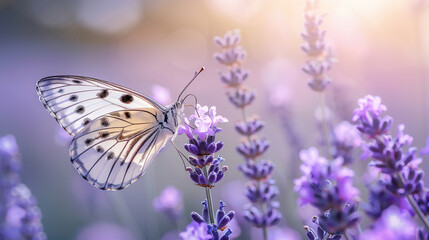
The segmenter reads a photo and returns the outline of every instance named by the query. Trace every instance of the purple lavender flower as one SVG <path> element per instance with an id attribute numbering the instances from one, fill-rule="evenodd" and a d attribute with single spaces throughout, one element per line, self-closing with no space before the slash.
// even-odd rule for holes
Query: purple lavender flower
<path id="1" fill-rule="evenodd" d="M 209 110 L 207 106 L 202 106 L 198 104 L 195 113 L 188 118 L 186 117 L 183 118 L 185 125 L 180 125 L 178 130 L 178 134 L 186 134 L 190 140 L 194 139 L 194 134 L 198 135 L 198 140 L 202 141 L 211 136 L 214 137 L 214 135 L 220 131 L 220 129 L 216 127 L 218 123 L 224 123 L 229 121 L 224 116 L 216 115 L 216 109 L 213 105 Z M 193 123 L 190 122 L 193 120 Z M 209 113 L 209 115 L 205 114 Z"/>
<path id="2" fill-rule="evenodd" d="M 265 123 L 261 121 L 256 118 L 246 121 L 240 121 L 235 124 L 235 130 L 240 134 L 244 136 L 250 136 L 254 135 L 263 129 Z"/>
<path id="3" fill-rule="evenodd" d="M 208 228 L 207 232 L 211 234 L 212 240 L 228 240 L 230 235 L 232 234 L 231 228 L 224 232 L 228 225 L 235 216 L 234 210 L 227 213 L 224 210 L 226 206 L 224 202 L 220 201 L 219 208 L 216 213 L 216 219 L 214 223 L 210 223 L 209 216 L 209 211 L 207 201 L 202 201 L 203 207 L 202 215 L 195 212 L 191 212 L 191 218 L 198 224 L 205 224 Z"/>
<path id="4" fill-rule="evenodd" d="M 19 175 L 21 164 L 19 150 L 14 137 L 10 135 L 0 138 L 0 239 L 24 239 L 45 240 L 46 236 L 43 231 L 43 227 L 41 223 L 41 212 L 37 205 L 36 199 L 32 196 L 31 192 L 24 184 L 20 183 L 20 179 Z"/>
<path id="5" fill-rule="evenodd" d="M 427 230 L 423 227 L 421 227 L 421 229 L 420 227 L 418 231 L 417 238 L 419 240 L 428 240 L 429 238 L 429 234 Z"/>
<path id="6" fill-rule="evenodd" d="M 311 228 L 308 226 L 304 226 L 304 229 L 307 231 L 306 236 L 308 240 L 325 240 L 323 239 L 330 240 L 339 240 L 343 237 L 339 234 L 333 234 L 330 236 L 326 236 L 331 233 L 329 233 L 321 228 L 322 227 L 317 227 L 317 230 L 315 231 Z"/>
<path id="7" fill-rule="evenodd" d="M 24 214 L 21 217 L 21 221 L 20 232 L 23 238 L 28 239 L 32 239 L 43 240 L 48 239 L 43 231 L 43 227 L 41 221 L 41 217 L 42 217 L 40 209 L 38 208 L 36 199 L 32 195 L 30 190 L 23 184 L 20 184 L 13 189 L 12 195 L 14 199 L 14 205 L 22 209 Z"/>
<path id="8" fill-rule="evenodd" d="M 282 216 L 279 210 L 278 211 L 279 206 L 279 202 L 269 202 L 269 205 L 266 204 L 266 208 L 264 212 L 260 209 L 254 206 L 254 205 L 247 208 L 244 214 L 245 219 L 250 222 L 256 227 L 260 228 L 264 228 L 276 225 L 279 223 L 282 218 Z"/>
<path id="9" fill-rule="evenodd" d="M 363 98 L 358 100 L 359 107 L 354 110 L 353 121 L 359 121 L 357 127 L 358 130 L 372 138 L 388 132 L 392 123 L 391 117 L 387 116 L 381 117 L 381 114 L 387 109 L 385 105 L 381 104 L 381 98 L 368 95 Z"/>
<path id="10" fill-rule="evenodd" d="M 294 190 L 300 194 L 299 203 L 303 205 L 308 203 L 317 207 L 321 210 L 326 211 L 333 207 L 343 204 L 353 202 L 359 194 L 358 188 L 353 187 L 353 181 L 354 172 L 346 167 L 342 167 L 342 159 L 338 158 L 331 162 L 329 162 L 326 158 L 319 156 L 318 152 L 316 148 L 311 148 L 307 150 L 304 150 L 300 153 L 301 159 L 304 163 L 301 165 L 302 177 L 294 181 L 295 185 Z"/>
<path id="11" fill-rule="evenodd" d="M 373 184 L 368 187 L 369 191 L 368 198 L 368 203 L 363 203 L 362 206 L 367 215 L 374 219 L 378 219 L 382 215 L 383 211 L 390 207 L 390 206 L 395 205 L 400 206 L 400 198 L 396 197 L 393 193 L 386 189 L 385 185 L 381 182 L 376 183 L 378 184 Z"/>
<path id="12" fill-rule="evenodd" d="M 426 230 L 429 230 L 429 223 L 424 214 L 424 204 L 420 208 L 415 198 L 420 195 L 423 195 L 423 172 L 419 167 L 420 159 L 416 157 L 416 148 L 411 146 L 413 139 L 412 137 L 404 133 L 404 125 L 399 125 L 396 137 L 388 135 L 392 121 L 391 116 L 381 116 L 386 109 L 379 97 L 367 96 L 359 101 L 359 106 L 355 111 L 354 116 L 354 120 L 358 122 L 357 128 L 363 133 L 369 137 L 369 142 L 364 145 L 366 155 L 373 158 L 369 165 L 377 167 L 380 173 L 380 181 L 384 186 L 388 190 L 397 198 L 401 198 L 405 197 L 413 208 L 413 212 L 421 219 L 425 226 Z"/>
<path id="13" fill-rule="evenodd" d="M 325 231 L 330 233 L 343 232 L 357 223 L 359 219 L 356 209 L 355 201 L 359 195 L 359 190 L 353 186 L 353 171 L 343 166 L 343 161 L 341 157 L 329 162 L 326 158 L 319 156 L 317 149 L 311 148 L 308 150 L 303 150 L 300 155 L 303 162 L 301 166 L 301 170 L 304 175 L 300 178 L 295 180 L 295 191 L 299 193 L 299 202 L 301 205 L 306 204 L 310 204 L 319 209 L 321 213 L 318 218 L 319 226 Z"/>
<path id="14" fill-rule="evenodd" d="M 207 187 L 211 188 L 215 186 L 213 185 L 218 182 L 223 178 L 224 174 L 224 172 L 228 170 L 228 166 L 224 166 L 220 169 L 219 164 L 225 160 L 221 157 L 217 157 L 214 161 L 212 156 L 207 157 L 213 160 L 207 163 L 205 162 L 201 165 L 195 164 L 196 167 L 193 169 L 190 167 L 186 168 L 187 171 L 189 171 L 191 180 L 196 184 L 203 187 Z M 200 168 L 207 166 L 205 165 L 210 165 L 210 166 L 207 173 L 204 173 L 202 169 Z M 195 162 L 196 162 L 200 161 L 195 158 L 191 157 L 193 158 Z"/>
<path id="15" fill-rule="evenodd" d="M 324 42 L 325 31 L 320 30 L 320 27 L 323 21 L 322 16 L 317 13 L 318 1 L 316 0 L 307 0 L 306 2 L 304 30 L 301 34 L 301 36 L 304 42 L 301 46 L 301 50 L 307 54 L 310 59 L 307 61 L 303 67 L 303 71 L 310 76 L 309 85 L 312 90 L 322 92 L 331 81 L 331 80 L 327 73 L 332 67 L 333 58 L 329 49 Z"/>
<path id="16" fill-rule="evenodd" d="M 154 209 L 159 212 L 166 214 L 168 217 L 174 221 L 178 219 L 181 216 L 183 208 L 183 197 L 181 192 L 176 188 L 172 186 L 167 186 L 161 193 L 158 197 L 154 198 L 153 203 Z"/>
<path id="17" fill-rule="evenodd" d="M 6 206 L 10 199 L 10 195 L 13 188 L 19 184 L 20 180 L 19 174 L 21 167 L 21 163 L 19 151 L 15 139 L 12 135 L 8 135 L 0 138 L 0 181 L 1 185 L 0 194 L 0 206 Z M 4 210 L 2 214 L 4 216 Z M 1 214 L 1 208 L 0 211 Z"/>
<path id="18" fill-rule="evenodd" d="M 416 239 L 416 227 L 413 221 L 407 212 L 402 212 L 396 207 L 390 207 L 389 209 L 385 210 L 380 218 L 374 223 L 372 228 L 366 231 L 361 235 L 361 239 L 370 240 L 388 239 L 391 240 L 412 240 Z"/>
<path id="19" fill-rule="evenodd" d="M 194 221 L 193 221 L 187 226 L 186 231 L 180 233 L 180 237 L 184 240 L 210 240 L 212 239 L 212 235 L 208 233 L 208 226 L 205 222 L 198 223 Z"/>
<path id="20" fill-rule="evenodd" d="M 232 47 L 225 49 L 220 53 L 214 55 L 214 57 L 218 62 L 227 66 L 233 66 L 239 63 L 243 60 L 246 55 L 246 52 L 239 46 L 235 46 L 237 47 Z"/>
<path id="21" fill-rule="evenodd" d="M 193 211 L 190 217 L 194 220 L 195 224 L 189 225 L 186 232 L 181 233 L 182 239 L 200 239 L 223 240 L 228 240 L 232 230 L 230 229 L 224 232 L 235 213 L 232 211 L 225 213 L 224 209 L 226 205 L 221 200 L 219 209 L 215 215 L 213 211 L 211 195 L 210 189 L 223 178 L 225 172 L 229 167 L 219 165 L 225 160 L 219 156 L 215 158 L 213 155 L 221 149 L 224 143 L 220 141 L 216 142 L 215 135 L 221 131 L 217 124 L 229 121 L 225 118 L 216 114 L 216 107 L 210 107 L 197 105 L 195 113 L 188 118 L 184 117 L 185 126 L 180 126 L 178 134 L 186 134 L 190 142 L 183 147 L 193 155 L 188 157 L 188 162 L 193 166 L 186 168 L 190 175 L 191 180 L 197 185 L 205 188 L 207 199 L 201 203 L 204 205 L 202 216 Z"/>
<path id="22" fill-rule="evenodd" d="M 344 164 L 348 164 L 352 163 L 353 159 L 353 150 L 361 145 L 362 141 L 361 136 L 359 132 L 355 126 L 346 121 L 343 121 L 335 126 L 334 131 L 334 141 L 333 139 L 334 146 L 334 151 L 333 158 L 342 157 L 344 161 Z"/>
<path id="23" fill-rule="evenodd" d="M 429 215 L 429 193 L 426 189 L 425 191 L 422 191 L 418 194 L 416 194 L 412 197 L 414 197 L 419 207 L 424 215 L 427 216 Z"/>
<path id="24" fill-rule="evenodd" d="M 237 28 L 236 30 L 230 31 L 227 32 L 223 37 L 215 36 L 214 39 L 214 43 L 218 46 L 222 48 L 229 48 L 237 46 L 241 40 L 241 37 L 240 32 Z"/>
<path id="25" fill-rule="evenodd" d="M 251 182 L 247 188 L 245 192 L 246 195 L 249 200 L 254 203 L 260 203 L 260 202 L 264 203 L 273 201 L 278 195 L 279 193 L 278 187 L 275 184 L 275 182 L 272 178 L 259 184 L 255 182 Z"/>
<path id="26" fill-rule="evenodd" d="M 251 139 L 253 140 L 242 142 L 237 148 L 238 153 L 239 153 L 246 159 L 255 159 L 265 153 L 268 149 L 270 145 L 266 139 L 259 139 L 261 140 L 255 139 Z"/>
<path id="27" fill-rule="evenodd" d="M 244 164 L 239 165 L 239 170 L 248 178 L 252 180 L 262 180 L 266 179 L 270 177 L 274 169 L 274 166 L 271 161 L 265 160 L 261 160 L 260 162 L 256 162 L 252 160 L 249 160 Z"/>
<path id="28" fill-rule="evenodd" d="M 237 89 L 236 91 L 232 93 L 228 92 L 227 95 L 228 95 L 228 99 L 232 105 L 233 105 L 238 108 L 244 108 L 250 105 L 255 100 L 255 96 L 256 97 L 254 92 L 246 89 Z"/>
<path id="29" fill-rule="evenodd" d="M 229 87 L 236 87 L 240 85 L 248 78 L 249 74 L 249 72 L 241 69 L 242 68 L 237 67 L 232 69 L 228 72 L 224 73 L 220 73 L 220 78 L 223 83 Z"/>
<path id="30" fill-rule="evenodd" d="M 256 134 L 260 132 L 264 126 L 263 122 L 254 117 L 248 119 L 245 115 L 245 109 L 254 102 L 256 96 L 254 91 L 243 85 L 244 81 L 250 77 L 248 71 L 242 69 L 241 65 L 245 55 L 245 51 L 238 45 L 241 39 L 239 31 L 227 32 L 224 37 L 215 37 L 214 40 L 217 45 L 222 48 L 222 52 L 213 54 L 215 59 L 218 63 L 228 66 L 224 73 L 220 73 L 221 80 L 229 89 L 227 92 L 228 99 L 231 104 L 242 111 L 243 119 L 236 124 L 235 128 L 238 133 L 245 138 L 242 143 L 238 145 L 237 150 L 245 160 L 245 164 L 240 165 L 239 169 L 250 181 L 245 192 L 246 196 L 253 204 L 246 209 L 244 214 L 246 219 L 256 227 L 262 228 L 264 239 L 267 239 L 267 227 L 272 226 L 279 223 L 282 217 L 278 209 L 279 204 L 274 200 L 278 195 L 278 188 L 274 185 L 274 181 L 270 179 L 274 168 L 273 164 L 267 160 L 258 161 L 258 158 L 264 154 L 269 148 L 269 142 L 264 138 L 257 138 Z"/>

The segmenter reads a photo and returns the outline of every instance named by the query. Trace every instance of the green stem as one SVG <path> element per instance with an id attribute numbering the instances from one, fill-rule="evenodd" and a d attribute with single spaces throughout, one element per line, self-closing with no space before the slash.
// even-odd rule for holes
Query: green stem
<path id="1" fill-rule="evenodd" d="M 412 206 L 416 215 L 418 216 L 423 224 L 427 231 L 429 231 L 429 223 L 420 208 L 417 204 L 415 200 L 412 195 L 413 194 L 409 194 L 405 197 L 407 197 L 407 199 Z M 399 179 L 402 186 L 404 185 L 404 180 L 402 176 L 398 172 L 397 176 Z"/>
<path id="2" fill-rule="evenodd" d="M 263 229 L 263 238 L 264 240 L 268 240 L 267 228 L 264 226 Z"/>
<path id="3" fill-rule="evenodd" d="M 210 222 L 211 224 L 215 224 L 214 212 L 213 207 L 212 200 L 211 191 L 210 187 L 205 187 L 205 188 L 207 203 L 208 210 Z M 202 168 L 204 174 L 207 180 L 208 178 L 208 173 L 207 166 L 206 166 Z"/>
<path id="4" fill-rule="evenodd" d="M 330 157 L 331 155 L 331 149 L 329 136 L 328 132 L 327 121 L 325 114 L 326 105 L 325 100 L 324 94 L 322 91 L 320 94 L 320 106 L 322 121 L 322 125 L 323 137 L 324 137 L 327 148 L 327 156 Z"/>

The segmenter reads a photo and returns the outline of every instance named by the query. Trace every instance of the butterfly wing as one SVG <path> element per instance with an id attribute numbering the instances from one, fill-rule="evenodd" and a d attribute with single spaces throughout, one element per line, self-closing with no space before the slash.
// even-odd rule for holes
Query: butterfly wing
<path id="1" fill-rule="evenodd" d="M 159 109 L 164 112 L 166 108 L 145 95 L 115 84 L 93 78 L 77 76 L 51 76 L 38 81 L 36 89 L 39 95 L 40 100 L 48 111 L 69 134 L 74 136 L 93 120 L 101 116 L 111 112 L 129 109 L 150 108 Z"/>
<path id="2" fill-rule="evenodd" d="M 167 142 L 174 134 L 174 130 L 163 128 L 159 121 L 163 118 L 163 112 L 154 108 L 139 109 L 113 112 L 95 119 L 85 128 L 75 136 L 70 147 L 70 154 L 72 163 L 82 176 L 96 187 L 107 190 L 119 190 L 127 187 L 141 177 L 158 152 L 165 146 Z"/>
<path id="3" fill-rule="evenodd" d="M 165 146 L 167 141 L 172 138 L 177 129 L 177 115 L 172 108 L 167 108 L 146 96 L 121 86 L 97 79 L 78 76 L 53 76 L 38 80 L 37 89 L 40 100 L 51 114 L 68 133 L 74 137 L 70 147 L 71 161 L 80 174 L 91 183 L 99 188 L 109 190 L 116 190 L 125 188 L 141 177 L 158 152 Z M 170 121 L 167 121 L 167 127 L 162 127 L 163 116 L 170 116 Z"/>

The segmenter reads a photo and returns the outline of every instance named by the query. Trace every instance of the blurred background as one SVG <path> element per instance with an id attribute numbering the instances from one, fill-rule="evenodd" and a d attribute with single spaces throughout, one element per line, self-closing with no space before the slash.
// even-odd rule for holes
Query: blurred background
<path id="1" fill-rule="evenodd" d="M 221 153 L 230 169 L 221 183 L 213 189 L 214 200 L 224 199 L 229 208 L 239 212 L 246 201 L 241 193 L 244 189 L 245 179 L 236 167 L 244 161 L 234 150 L 240 140 L 233 129 L 233 123 L 240 118 L 240 113 L 228 103 L 218 72 L 225 69 L 213 60 L 213 53 L 219 50 L 213 45 L 213 37 L 234 29 L 241 29 L 243 47 L 248 53 L 242 67 L 252 72 L 247 84 L 257 90 L 257 99 L 250 112 L 258 115 L 268 124 L 262 134 L 271 142 L 271 148 L 266 156 L 276 163 L 275 178 L 280 188 L 281 210 L 285 217 L 279 227 L 271 228 L 270 232 L 287 232 L 291 239 L 298 234 L 303 234 L 302 224 L 312 217 L 311 209 L 297 209 L 292 188 L 294 175 L 299 161 L 296 157 L 296 148 L 290 144 L 285 129 L 285 124 L 291 127 L 298 136 L 301 146 L 307 148 L 318 143 L 319 133 L 315 113 L 318 104 L 319 96 L 308 88 L 306 76 L 300 69 L 307 56 L 300 51 L 304 1 L 212 0 L 191 1 L 150 0 L 0 0 L 0 136 L 11 134 L 16 137 L 23 159 L 22 180 L 36 197 L 43 215 L 43 225 L 49 239 L 77 240 L 108 239 L 99 234 L 109 231 L 108 236 L 122 236 L 114 239 L 174 239 L 165 237 L 167 233 L 173 236 L 190 222 L 189 212 L 201 210 L 204 191 L 191 183 L 174 148 L 170 145 L 158 156 L 143 178 L 127 189 L 119 192 L 106 192 L 96 189 L 80 177 L 70 162 L 68 154 L 68 139 L 38 100 L 35 88 L 36 81 L 46 76 L 69 74 L 89 76 L 114 82 L 152 96 L 154 84 L 166 88 L 174 99 L 200 66 L 207 68 L 187 91 L 196 95 L 200 104 L 218 107 L 218 113 L 228 118 L 231 122 L 224 125 L 221 137 L 226 144 Z M 396 124 L 404 123 L 408 134 L 413 135 L 416 147 L 424 147 L 429 133 L 429 2 L 424 0 L 322 0 L 320 6 L 326 16 L 322 28 L 326 30 L 326 39 L 338 61 L 331 70 L 332 83 L 327 92 L 328 104 L 332 112 L 332 122 L 350 121 L 357 99 L 367 94 L 381 96 Z M 172 221 L 155 210 L 152 201 L 168 186 L 173 186 L 183 193 L 183 214 L 180 221 Z M 238 216 L 235 231 L 238 239 L 252 239 L 249 225 Z M 278 108 L 287 109 L 287 120 L 278 114 Z M 175 142 L 181 147 L 186 139 L 180 135 Z M 366 166 L 364 162 L 356 161 L 357 168 Z M 424 170 L 429 167 L 427 161 L 423 163 Z M 259 234 L 253 234 L 253 239 L 260 239 Z"/>

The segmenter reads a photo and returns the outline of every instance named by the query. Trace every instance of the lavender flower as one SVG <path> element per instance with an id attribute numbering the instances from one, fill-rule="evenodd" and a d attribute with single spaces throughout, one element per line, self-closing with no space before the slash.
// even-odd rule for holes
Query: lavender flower
<path id="1" fill-rule="evenodd" d="M 383 212 L 382 216 L 374 223 L 372 228 L 366 231 L 361 235 L 361 239 L 372 240 L 384 239 L 395 240 L 412 240 L 416 239 L 416 226 L 407 212 L 402 212 L 396 207 L 391 207 Z"/>
<path id="2" fill-rule="evenodd" d="M 160 195 L 153 200 L 153 205 L 155 210 L 164 214 L 174 221 L 176 220 L 181 216 L 183 208 L 183 197 L 181 192 L 176 188 L 172 186 L 168 186 L 162 191 Z"/>
<path id="3" fill-rule="evenodd" d="M 342 157 L 345 164 L 351 164 L 353 160 L 353 150 L 361 145 L 362 141 L 360 133 L 355 126 L 346 121 L 343 121 L 335 126 L 334 131 L 334 138 L 333 142 L 334 148 L 333 158 Z"/>
<path id="4" fill-rule="evenodd" d="M 13 136 L 10 135 L 0 138 L 0 239 L 26 239 L 43 240 L 47 238 L 43 231 L 43 227 L 41 223 L 41 212 L 37 205 L 36 199 L 32 196 L 31 192 L 24 184 L 20 183 L 20 179 L 19 175 L 21 163 L 19 151 L 15 138 Z"/>
<path id="5" fill-rule="evenodd" d="M 217 108 L 197 105 L 195 113 L 187 118 L 183 117 L 185 125 L 179 126 L 178 134 L 184 134 L 189 138 L 189 143 L 185 144 L 184 148 L 192 155 L 188 157 L 188 161 L 192 166 L 186 168 L 190 175 L 191 180 L 197 185 L 205 188 L 207 199 L 201 203 L 204 205 L 202 216 L 192 211 L 191 218 L 195 221 L 187 226 L 187 231 L 180 234 L 183 239 L 195 239 L 228 240 L 232 230 L 230 229 L 224 231 L 227 227 L 228 223 L 233 219 L 235 213 L 231 211 L 227 213 L 224 211 L 225 203 L 221 200 L 219 208 L 215 216 L 213 209 L 210 189 L 223 178 L 224 174 L 229 167 L 220 165 L 225 159 L 219 156 L 215 158 L 213 153 L 217 153 L 223 146 L 223 141 L 216 141 L 216 134 L 222 131 L 217 124 L 229 121 L 225 118 L 215 113 Z"/>
<path id="6" fill-rule="evenodd" d="M 269 149 L 269 142 L 264 138 L 258 139 L 255 134 L 258 133 L 264 128 L 264 123 L 255 117 L 247 119 L 245 115 L 245 111 L 254 101 L 256 97 L 254 91 L 243 85 L 244 81 L 248 79 L 249 75 L 248 71 L 242 69 L 241 65 L 245 56 L 245 52 L 239 45 L 241 38 L 239 30 L 227 32 L 224 37 L 215 37 L 214 41 L 216 45 L 222 48 L 222 52 L 214 54 L 214 59 L 219 63 L 227 66 L 227 70 L 220 74 L 221 81 L 229 88 L 227 95 L 229 102 L 238 109 L 242 111 L 243 118 L 235 126 L 236 131 L 245 138 L 242 143 L 238 145 L 237 150 L 245 160 L 245 163 L 239 166 L 239 170 L 250 180 L 245 192 L 246 196 L 252 203 L 246 210 L 244 214 L 245 218 L 256 227 L 262 228 L 265 240 L 267 237 L 267 227 L 272 226 L 279 223 L 282 217 L 278 210 L 279 204 L 274 200 L 278 195 L 278 189 L 271 178 L 274 167 L 270 161 L 266 160 L 257 160 Z"/>
<path id="7" fill-rule="evenodd" d="M 239 153 L 246 159 L 253 159 L 253 160 L 264 154 L 268 149 L 270 145 L 266 139 L 253 139 L 249 141 L 243 141 L 237 148 L 238 153 Z"/>
<path id="8" fill-rule="evenodd" d="M 250 136 L 254 135 L 260 131 L 264 128 L 265 123 L 261 121 L 256 118 L 246 121 L 240 121 L 235 124 L 235 130 L 240 134 L 244 136 Z"/>
<path id="9" fill-rule="evenodd" d="M 343 237 L 339 234 L 333 234 L 329 236 L 326 235 L 331 234 L 325 231 L 320 227 L 317 227 L 317 230 L 315 231 L 311 228 L 308 226 L 304 226 L 304 229 L 307 231 L 306 236 L 308 240 L 325 240 L 323 239 L 330 240 L 339 240 Z"/>
<path id="10" fill-rule="evenodd" d="M 242 68 L 234 68 L 230 71 L 225 73 L 220 73 L 220 78 L 223 83 L 229 87 L 236 87 L 242 84 L 249 76 L 249 72 L 241 69 Z"/>
<path id="11" fill-rule="evenodd" d="M 368 187 L 369 191 L 368 198 L 368 203 L 363 203 L 362 206 L 367 215 L 374 219 L 378 219 L 382 215 L 383 211 L 390 207 L 390 206 L 395 205 L 400 206 L 400 198 L 396 197 L 393 193 L 386 189 L 385 185 L 381 182 L 377 182 L 377 184 L 373 184 Z"/>
<path id="12" fill-rule="evenodd" d="M 224 202 L 220 200 L 219 208 L 216 213 L 216 217 L 214 222 L 212 224 L 209 215 L 209 209 L 207 201 L 202 201 L 203 206 L 202 215 L 195 212 L 191 212 L 191 218 L 193 219 L 193 223 L 190 223 L 195 225 L 194 223 L 206 226 L 205 230 L 209 235 L 211 240 L 228 240 L 230 235 L 232 234 L 232 230 L 229 228 L 225 231 L 231 221 L 235 215 L 234 211 L 229 211 L 231 212 L 226 213 L 224 209 L 226 206 Z M 189 238 L 185 238 L 181 235 L 184 240 Z M 204 234 L 201 236 L 205 236 Z"/>
<path id="13" fill-rule="evenodd" d="M 338 158 L 333 161 L 329 161 L 325 158 L 320 156 L 316 148 L 311 148 L 308 150 L 303 150 L 300 155 L 303 162 L 301 169 L 303 176 L 295 181 L 295 191 L 299 193 L 299 202 L 301 205 L 306 204 L 310 204 L 319 209 L 321 213 L 318 217 L 319 226 L 325 231 L 332 233 L 343 232 L 357 223 L 359 219 L 356 209 L 355 201 L 359 195 L 358 189 L 353 186 L 353 171 L 343 166 L 343 158 Z"/>
<path id="14" fill-rule="evenodd" d="M 193 221 L 187 226 L 186 231 L 180 233 L 180 237 L 184 240 L 210 240 L 212 239 L 212 235 L 208 233 L 208 226 L 205 222 L 198 223 L 194 221 Z"/>
<path id="15" fill-rule="evenodd" d="M 419 207 L 424 215 L 427 216 L 429 215 L 429 193 L 426 189 L 426 191 L 422 191 L 418 194 L 416 194 L 413 196 L 415 199 Z"/>
<path id="16" fill-rule="evenodd" d="M 391 117 L 387 116 L 381 117 L 381 114 L 387 109 L 385 105 L 381 104 L 381 97 L 374 97 L 370 95 L 366 95 L 363 99 L 359 99 L 358 103 L 359 107 L 354 110 L 353 121 L 358 121 L 357 129 L 364 134 L 368 135 L 371 138 L 375 137 L 388 132 L 390 128 L 392 121 Z"/>
<path id="17" fill-rule="evenodd" d="M 359 107 L 355 110 L 353 119 L 357 122 L 357 126 L 358 130 L 368 137 L 369 141 L 364 146 L 365 156 L 374 158 L 370 165 L 377 167 L 381 175 L 381 182 L 387 190 L 389 190 L 395 197 L 399 198 L 406 197 L 413 208 L 414 213 L 417 214 L 425 226 L 426 230 L 429 230 L 429 224 L 421 208 L 425 210 L 424 205 L 421 207 L 416 202 L 415 197 L 423 194 L 423 172 L 418 166 L 421 161 L 416 155 L 417 148 L 411 146 L 413 139 L 412 137 L 404 133 L 404 125 L 399 125 L 396 138 L 388 135 L 392 121 L 391 117 L 382 115 L 386 108 L 381 102 L 380 98 L 369 95 L 359 100 Z"/>
<path id="18" fill-rule="evenodd" d="M 247 178 L 257 180 L 263 180 L 268 178 L 272 173 L 274 169 L 274 166 L 271 161 L 265 160 L 261 160 L 260 162 L 256 162 L 249 159 L 246 163 L 239 166 L 239 169 Z"/>
<path id="19" fill-rule="evenodd" d="M 331 81 L 330 77 L 326 73 L 331 69 L 333 60 L 330 50 L 326 46 L 324 41 L 325 31 L 320 30 L 320 25 L 322 24 L 323 20 L 321 15 L 317 13 L 318 0 L 307 0 L 306 2 L 304 30 L 301 34 L 301 36 L 304 42 L 301 46 L 301 50 L 306 53 L 309 59 L 305 64 L 302 69 L 311 78 L 308 82 L 311 89 L 315 91 L 322 92 Z"/>
<path id="20" fill-rule="evenodd" d="M 205 158 L 199 159 L 192 157 L 189 158 L 192 159 L 197 163 L 193 166 L 197 166 L 193 169 L 190 167 L 186 168 L 187 171 L 189 171 L 191 180 L 198 185 L 203 187 L 207 187 L 211 188 L 214 187 L 214 184 L 220 181 L 223 177 L 225 172 L 228 168 L 227 166 L 219 167 L 219 164 L 225 160 L 221 157 L 217 157 L 214 161 L 212 156 L 206 157 L 212 161 L 204 161 Z M 206 166 L 210 165 L 207 173 L 204 173 L 201 168 Z M 203 162 L 200 166 L 198 163 L 199 162 Z M 192 164 L 192 161 L 189 162 Z"/>
<path id="21" fill-rule="evenodd" d="M 254 92 L 246 89 L 239 89 L 232 93 L 228 92 L 227 95 L 228 95 L 228 99 L 232 105 L 233 105 L 238 108 L 244 108 L 250 105 L 255 100 L 256 96 Z"/>

